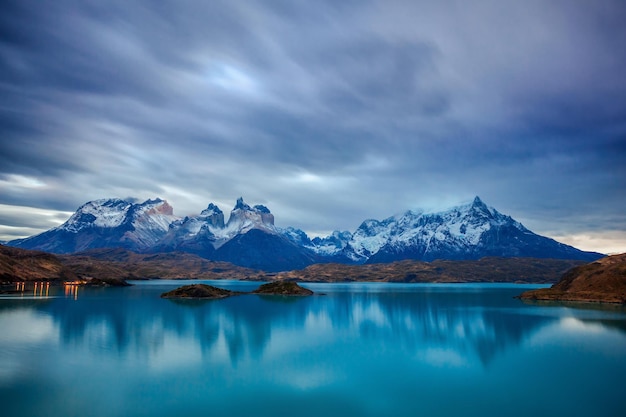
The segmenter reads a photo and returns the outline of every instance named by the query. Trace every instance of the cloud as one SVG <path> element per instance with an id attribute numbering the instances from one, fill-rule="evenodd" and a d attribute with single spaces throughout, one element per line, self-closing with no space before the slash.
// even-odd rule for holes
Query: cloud
<path id="1" fill-rule="evenodd" d="M 62 0 L 44 5 L 32 0 L 5 1 L 0 27 L 0 204 L 70 212 L 87 200 L 106 197 L 167 198 L 180 216 L 198 212 L 213 200 L 228 211 L 237 197 L 270 206 L 279 225 L 293 225 L 312 231 L 355 228 L 364 217 L 382 218 L 411 207 L 442 207 L 480 195 L 486 202 L 542 231 L 565 235 L 626 229 L 622 207 L 626 206 L 626 167 L 626 82 L 623 75 L 626 64 L 626 8 L 621 1 L 436 2 L 404 1 L 330 2 L 244 2 L 149 1 L 93 3 Z"/>

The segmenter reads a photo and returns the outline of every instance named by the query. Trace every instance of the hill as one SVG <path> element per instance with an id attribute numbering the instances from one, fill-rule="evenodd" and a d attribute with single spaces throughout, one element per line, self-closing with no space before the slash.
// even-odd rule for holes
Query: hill
<path id="1" fill-rule="evenodd" d="M 562 276 L 561 280 L 550 288 L 528 291 L 520 295 L 520 299 L 531 300 L 591 302 L 618 303 L 626 304 L 626 252 L 624 254 L 609 256 L 594 262 L 571 269 Z"/>
<path id="2" fill-rule="evenodd" d="M 180 252 L 174 252 L 154 254 L 140 254 L 120 248 L 115 249 L 96 249 L 82 252 L 72 255 L 63 255 L 59 257 L 64 264 L 81 276 L 100 278 L 115 276 L 126 280 L 131 279 L 192 279 L 215 280 L 223 279 L 244 280 L 260 280 L 265 279 L 265 274 L 255 270 L 237 266 L 227 262 L 211 261 L 192 254 Z"/>
<path id="3" fill-rule="evenodd" d="M 420 283 L 441 282 L 459 283 L 482 282 L 546 283 L 555 283 L 563 273 L 573 267 L 582 264 L 582 261 L 523 258 L 507 258 L 487 257 L 479 260 L 457 261 L 441 260 L 426 262 L 407 260 L 384 264 L 347 265 L 343 264 L 316 264 L 300 270 L 279 273 L 274 278 L 278 280 L 293 280 L 311 282 L 348 282 L 352 281 Z"/>
<path id="4" fill-rule="evenodd" d="M 39 281 L 74 280 L 78 277 L 73 271 L 62 263 L 60 259 L 56 256 L 45 252 L 21 249 L 0 245 L 0 282 Z"/>

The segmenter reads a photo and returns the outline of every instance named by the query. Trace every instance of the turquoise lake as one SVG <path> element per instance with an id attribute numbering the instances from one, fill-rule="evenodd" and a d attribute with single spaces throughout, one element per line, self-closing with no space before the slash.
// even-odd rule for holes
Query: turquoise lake
<path id="1" fill-rule="evenodd" d="M 302 298 L 248 295 L 208 301 L 177 301 L 158 298 L 164 292 L 187 283 L 179 281 L 146 281 L 127 288 L 92 289 L 80 288 L 76 294 L 52 288 L 47 297 L 30 294 L 0 297 L 0 414 L 5 417 L 32 416 L 96 417 L 123 416 L 462 416 L 623 416 L 626 411 L 626 308 L 617 306 L 528 305 L 512 297 L 534 286 L 501 284 L 301 284 L 321 295 Z M 219 287 L 245 291 L 257 288 L 260 283 L 225 281 L 202 281 Z"/>

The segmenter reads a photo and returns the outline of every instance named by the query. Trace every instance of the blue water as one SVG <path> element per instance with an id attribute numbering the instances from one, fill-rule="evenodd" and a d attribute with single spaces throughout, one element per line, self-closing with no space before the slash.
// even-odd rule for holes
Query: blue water
<path id="1" fill-rule="evenodd" d="M 80 289 L 77 295 L 53 288 L 47 296 L 5 296 L 0 299 L 0 415 L 5 416 L 104 416 L 460 416 L 623 416 L 626 405 L 624 378 L 626 374 L 626 310 L 621 306 L 612 308 L 528 305 L 512 297 L 533 286 L 489 284 L 302 284 L 323 295 L 301 298 L 244 295 L 221 300 L 186 302 L 160 299 L 159 294 L 185 283 L 180 281 L 149 281 L 128 288 Z M 258 287 L 257 283 L 214 281 L 213 285 L 245 291 Z"/>

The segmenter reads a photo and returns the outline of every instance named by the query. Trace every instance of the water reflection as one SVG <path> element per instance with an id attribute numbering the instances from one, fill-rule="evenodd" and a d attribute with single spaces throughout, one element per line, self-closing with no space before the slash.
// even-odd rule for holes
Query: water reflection
<path id="1" fill-rule="evenodd" d="M 243 359 L 259 360 L 269 350 L 299 349 L 308 340 L 326 340 L 330 343 L 339 338 L 357 339 L 379 349 L 402 347 L 406 351 L 428 358 L 440 357 L 432 362 L 441 362 L 441 352 L 447 352 L 451 363 L 477 358 L 485 367 L 501 353 L 518 345 L 531 334 L 556 319 L 552 315 L 522 314 L 518 311 L 519 303 L 507 296 L 495 297 L 488 291 L 430 291 L 356 292 L 346 291 L 305 298 L 244 296 L 212 301 L 164 300 L 157 297 L 161 290 L 149 288 L 121 289 L 82 289 L 84 296 L 78 298 L 78 286 L 66 286 L 64 292 L 69 299 L 55 298 L 45 303 L 21 301 L 20 308 L 31 308 L 50 317 L 58 325 L 60 342 L 68 346 L 86 345 L 93 351 L 101 353 L 111 351 L 155 357 L 168 348 L 168 343 L 186 343 L 199 349 L 200 358 L 215 357 L 227 358 L 234 366 Z M 48 288 L 37 287 L 36 294 L 47 294 Z"/>
<path id="2" fill-rule="evenodd" d="M 626 371 L 625 311 L 582 310 L 565 307 L 528 306 L 512 298 L 520 288 L 480 286 L 310 286 L 328 295 L 303 298 L 244 296 L 212 301 L 160 300 L 159 294 L 176 286 L 148 283 L 129 288 L 81 288 L 80 296 L 65 295 L 65 288 L 50 288 L 50 297 L 0 299 L 0 399 L 8 416 L 44 415 L 145 416 L 189 415 L 289 415 L 296 409 L 301 416 L 458 415 L 468 411 L 467 404 L 473 404 L 471 414 L 525 416 L 537 411 L 537 403 L 549 414 L 576 416 L 609 414 L 624 407 L 619 382 Z M 245 290 L 240 283 L 219 283 L 223 287 Z"/>
<path id="3" fill-rule="evenodd" d="M 19 298 L 47 298 L 53 296 L 57 296 L 62 292 L 66 298 L 73 298 L 75 301 L 78 297 L 79 288 L 83 287 L 85 283 L 82 281 L 75 281 L 65 282 L 60 285 L 58 284 L 52 284 L 48 281 L 40 281 L 26 282 L 22 281 L 10 285 L 15 285 L 15 289 L 8 292 L 9 295 L 1 297 L 4 299 L 10 299 L 19 296 Z"/>
<path id="4" fill-rule="evenodd" d="M 451 363 L 477 359 L 486 367 L 499 354 L 520 344 L 540 328 L 558 319 L 554 314 L 520 314 L 520 303 L 507 297 L 494 297 L 490 291 L 464 292 L 460 291 L 440 292 L 423 291 L 395 292 L 340 292 L 306 298 L 242 296 L 221 300 L 164 300 L 157 297 L 161 290 L 148 288 L 132 290 L 114 289 L 83 289 L 84 297 L 78 298 L 78 286 L 65 286 L 64 293 L 67 298 L 50 298 L 46 303 L 23 300 L 17 304 L 3 303 L 2 308 L 30 308 L 51 318 L 57 326 L 61 343 L 68 346 L 86 345 L 94 352 L 114 351 L 155 357 L 174 340 L 198 347 L 201 357 L 225 357 L 234 365 L 246 358 L 258 360 L 270 349 L 299 349 L 306 340 L 326 340 L 330 343 L 339 338 L 357 339 L 379 349 L 402 347 L 435 363 L 441 362 L 442 351 L 451 358 Z M 624 320 L 602 320 L 596 323 L 624 332 L 626 327 Z M 49 286 L 40 285 L 34 288 L 34 295 L 49 295 Z M 288 335 L 289 342 L 275 337 Z M 30 316 L 25 326 L 34 325 Z"/>
<path id="5" fill-rule="evenodd" d="M 81 288 L 82 283 L 74 282 L 68 282 L 64 283 L 64 291 L 65 297 L 73 298 L 75 300 L 79 299 L 78 298 L 78 294 L 80 286 Z"/>

